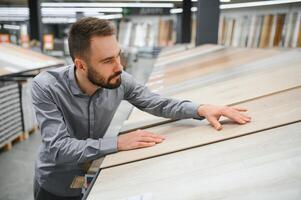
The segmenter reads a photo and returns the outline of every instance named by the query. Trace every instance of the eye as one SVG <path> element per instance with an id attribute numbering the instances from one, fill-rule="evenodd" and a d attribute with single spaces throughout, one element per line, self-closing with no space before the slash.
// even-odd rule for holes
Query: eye
<path id="1" fill-rule="evenodd" d="M 107 60 L 102 63 L 109 64 L 113 63 L 113 60 L 111 59 L 109 60 Z"/>

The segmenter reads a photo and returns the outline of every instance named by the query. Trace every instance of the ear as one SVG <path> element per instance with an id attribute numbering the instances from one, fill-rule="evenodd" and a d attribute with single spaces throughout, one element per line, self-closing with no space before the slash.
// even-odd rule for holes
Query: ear
<path id="1" fill-rule="evenodd" d="M 79 58 L 75 58 L 74 61 L 74 63 L 77 69 L 78 70 L 82 71 L 86 71 L 87 67 L 87 66 L 84 60 Z"/>

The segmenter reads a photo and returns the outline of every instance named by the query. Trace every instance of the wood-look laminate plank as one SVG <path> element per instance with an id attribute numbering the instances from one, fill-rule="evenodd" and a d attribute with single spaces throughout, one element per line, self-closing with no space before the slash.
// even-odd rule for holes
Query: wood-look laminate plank
<path id="1" fill-rule="evenodd" d="M 258 70 L 253 73 L 221 82 L 216 83 L 205 87 L 196 88 L 186 91 L 178 93 L 169 97 L 179 99 L 186 99 L 196 103 L 208 104 L 234 105 L 240 102 L 281 91 L 301 85 L 301 58 L 299 59 L 293 59 L 292 61 L 284 63 L 280 62 L 271 68 Z M 124 127 L 128 129 L 159 122 L 167 121 L 168 119 L 157 117 L 134 108 L 134 109 L 128 120 L 124 122 Z M 285 63 L 286 67 L 282 67 Z"/>
<path id="2" fill-rule="evenodd" d="M 173 71 L 169 70 L 169 72 L 165 71 L 164 76 L 154 79 L 150 79 L 147 85 L 152 90 L 161 90 L 170 86 L 170 85 L 174 85 L 192 79 L 222 70 L 228 69 L 236 67 L 245 63 L 275 55 L 281 52 L 275 50 L 267 51 L 257 49 L 255 50 L 244 50 L 240 52 L 235 53 L 231 53 L 231 55 L 227 55 L 214 57 L 210 59 L 200 59 L 201 62 L 193 63 L 194 64 L 188 63 L 185 64 L 185 68 L 182 67 Z"/>
<path id="3" fill-rule="evenodd" d="M 102 170 L 92 189 L 88 199 L 91 200 L 101 199 L 105 200 L 126 199 L 135 196 L 141 197 L 144 193 L 153 200 L 162 199 L 171 200 L 184 199 L 224 199 L 228 200 L 239 199 L 279 199 L 296 200 L 301 198 L 301 175 L 300 171 L 301 159 L 301 123 L 297 123 L 281 127 L 238 138 L 163 156 L 110 168 Z"/>
<path id="4" fill-rule="evenodd" d="M 0 47 L 0 52 L 3 54 L 11 56 L 9 57 L 13 57 L 17 60 L 19 60 L 23 61 L 20 65 L 28 63 L 30 63 L 37 68 L 36 66 L 42 66 L 62 64 L 64 63 L 63 61 L 56 58 L 44 55 L 40 53 L 35 52 L 31 50 L 22 48 L 14 45 L 8 44 L 1 44 Z M 12 60 L 7 60 L 10 61 Z"/>
<path id="5" fill-rule="evenodd" d="M 4 43 L 0 45 L 1 49 L 3 47 L 7 50 L 14 52 L 17 54 L 21 54 L 26 55 L 24 56 L 31 58 L 29 57 L 34 57 L 34 58 L 46 61 L 53 61 L 57 62 L 62 63 L 62 60 L 58 59 L 54 57 L 48 56 L 44 54 L 40 53 L 24 48 L 14 45 L 10 44 L 6 44 Z"/>
<path id="6" fill-rule="evenodd" d="M 218 50 L 225 48 L 219 45 L 207 44 L 206 45 L 202 45 L 197 47 L 174 53 L 170 55 L 163 56 L 159 56 L 155 63 L 155 66 L 153 67 L 158 67 L 164 65 L 171 64 L 182 60 L 186 60 L 196 56 L 199 56 L 203 54 L 214 52 Z"/>
<path id="7" fill-rule="evenodd" d="M 1 75 L 4 75 L 12 73 L 16 73 L 24 71 L 37 69 L 40 68 L 58 65 L 63 65 L 64 61 L 48 56 L 26 49 L 9 44 L 0 44 L 0 63 L 4 66 L 0 66 L 0 67 L 4 69 L 3 71 L 2 69 Z"/>
<path id="8" fill-rule="evenodd" d="M 206 121 L 190 120 L 182 120 L 147 129 L 146 130 L 153 132 L 157 134 L 161 134 L 166 136 L 166 140 L 162 143 L 152 147 L 148 148 L 120 152 L 106 156 L 101 166 L 101 168 L 109 167 L 148 158 L 197 146 L 204 145 L 244 135 L 271 128 L 301 120 L 301 86 L 287 91 L 256 99 L 240 104 L 239 105 L 249 109 L 249 114 L 252 118 L 252 122 L 245 125 L 238 125 L 230 122 L 224 119 L 222 121 L 224 127 L 222 131 L 215 131 Z"/>

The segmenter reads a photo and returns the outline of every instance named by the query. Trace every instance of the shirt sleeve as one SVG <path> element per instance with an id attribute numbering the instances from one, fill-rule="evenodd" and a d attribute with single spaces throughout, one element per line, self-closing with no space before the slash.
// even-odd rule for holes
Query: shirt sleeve
<path id="1" fill-rule="evenodd" d="M 197 110 L 200 105 L 194 103 L 188 100 L 178 100 L 170 98 L 166 98 L 158 94 L 152 92 L 145 86 L 135 81 L 135 79 L 128 73 L 124 72 L 123 78 L 125 90 L 125 99 L 129 102 L 136 107 L 141 110 L 157 116 L 174 119 L 188 119 L 186 118 L 205 119 L 199 115 Z"/>
<path id="2" fill-rule="evenodd" d="M 81 163 L 93 160 L 110 153 L 117 152 L 117 137 L 108 138 L 102 139 L 92 139 L 80 140 L 70 136 L 71 134 L 68 132 L 67 127 L 64 121 L 64 118 L 60 110 L 53 100 L 51 92 L 48 90 L 47 86 L 41 87 L 34 79 L 32 86 L 32 94 L 33 104 L 41 133 L 43 146 L 48 153 L 49 158 L 44 158 L 58 164 L 65 163 Z"/>

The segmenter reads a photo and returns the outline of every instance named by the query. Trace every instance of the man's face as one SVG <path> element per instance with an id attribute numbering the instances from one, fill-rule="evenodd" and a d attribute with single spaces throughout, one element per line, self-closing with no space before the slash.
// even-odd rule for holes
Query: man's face
<path id="1" fill-rule="evenodd" d="M 121 75 L 123 68 L 120 62 L 120 55 L 121 51 L 115 36 L 96 36 L 92 38 L 90 44 L 90 55 L 86 58 L 87 68 L 87 76 L 88 80 L 94 84 L 103 88 L 112 89 L 118 88 L 121 83 Z"/>

